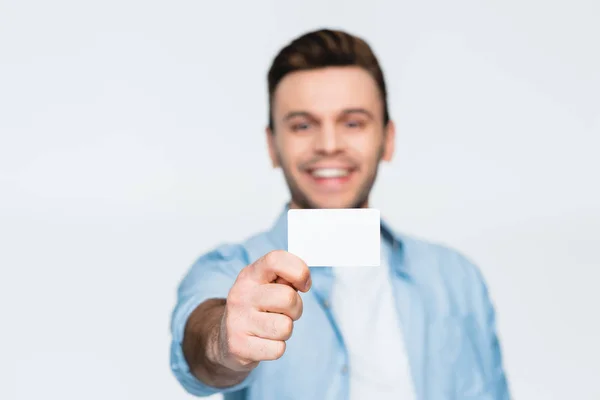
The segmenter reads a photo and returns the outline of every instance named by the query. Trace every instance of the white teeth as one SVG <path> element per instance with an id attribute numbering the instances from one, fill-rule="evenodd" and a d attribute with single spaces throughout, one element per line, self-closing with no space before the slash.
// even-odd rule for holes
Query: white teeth
<path id="1" fill-rule="evenodd" d="M 322 168 L 320 169 L 316 169 L 312 171 L 312 175 L 315 177 L 320 178 L 336 178 L 348 176 L 349 172 L 347 169 L 331 168 Z"/>

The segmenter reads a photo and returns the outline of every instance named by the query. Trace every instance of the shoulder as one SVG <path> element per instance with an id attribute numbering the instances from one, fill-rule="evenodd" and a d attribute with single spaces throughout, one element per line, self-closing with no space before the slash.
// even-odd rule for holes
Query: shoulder
<path id="1" fill-rule="evenodd" d="M 235 266 L 244 266 L 253 262 L 258 258 L 256 254 L 264 255 L 260 253 L 269 248 L 268 239 L 266 232 L 259 232 L 239 242 L 223 242 L 215 246 L 199 256 L 193 266 L 210 264 L 224 266 L 230 265 Z"/>

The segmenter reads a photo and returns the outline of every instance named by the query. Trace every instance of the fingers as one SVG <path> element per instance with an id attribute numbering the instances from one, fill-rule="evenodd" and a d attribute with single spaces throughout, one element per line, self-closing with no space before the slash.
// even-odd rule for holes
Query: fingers
<path id="1" fill-rule="evenodd" d="M 311 286 L 310 270 L 306 264 L 299 258 L 286 251 L 272 251 L 255 262 L 242 269 L 227 296 L 225 312 L 221 327 L 223 333 L 220 337 L 221 344 L 229 364 L 236 368 L 245 368 L 257 361 L 272 360 L 278 359 L 284 354 L 287 340 L 292 336 L 293 322 L 301 317 L 303 310 L 302 300 L 298 291 L 307 292 Z"/>
<path id="2" fill-rule="evenodd" d="M 249 334 L 260 338 L 272 340 L 285 341 L 291 337 L 293 329 L 293 322 L 291 318 L 285 315 L 281 314 L 257 311 L 253 313 L 249 326 Z"/>
<path id="3" fill-rule="evenodd" d="M 298 320 L 301 316 L 303 311 L 303 302 L 298 292 L 288 285 L 274 283 L 272 284 L 265 284 L 260 286 L 254 291 L 252 301 L 255 308 L 259 311 L 283 314 L 294 321 Z"/>
<path id="4" fill-rule="evenodd" d="M 296 256 L 286 251 L 278 250 L 266 254 L 254 263 L 249 266 L 251 276 L 259 283 L 264 284 L 273 282 L 280 278 L 284 280 L 297 290 L 307 292 L 310 288 L 311 284 L 310 271 L 306 263 Z"/>
<path id="5" fill-rule="evenodd" d="M 293 288 L 293 285 L 289 282 L 281 277 L 278 277 L 275 281 L 274 283 L 278 283 L 284 285 L 286 285 L 292 288 Z"/>
<path id="6" fill-rule="evenodd" d="M 252 362 L 266 361 L 279 359 L 284 354 L 286 347 L 286 342 L 279 340 L 272 340 L 250 335 L 245 336 L 240 336 L 239 340 L 231 342 L 230 347 L 231 354 L 239 358 Z"/>

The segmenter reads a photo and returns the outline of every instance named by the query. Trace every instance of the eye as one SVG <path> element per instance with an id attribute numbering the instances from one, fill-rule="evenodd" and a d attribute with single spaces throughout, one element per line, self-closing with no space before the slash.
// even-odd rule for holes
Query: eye
<path id="1" fill-rule="evenodd" d="M 304 123 L 299 123 L 292 125 L 292 130 L 295 131 L 304 131 L 310 128 L 310 124 L 309 123 L 303 122 Z"/>
<path id="2" fill-rule="evenodd" d="M 355 129 L 360 128 L 364 125 L 361 121 L 355 120 L 350 120 L 346 122 L 345 125 L 349 128 Z"/>

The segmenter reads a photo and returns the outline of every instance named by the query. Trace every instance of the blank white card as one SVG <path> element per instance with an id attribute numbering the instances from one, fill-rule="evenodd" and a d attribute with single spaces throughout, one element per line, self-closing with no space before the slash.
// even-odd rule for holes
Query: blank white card
<path id="1" fill-rule="evenodd" d="M 288 251 L 302 259 L 310 267 L 321 267 L 325 266 L 338 267 L 361 266 L 380 266 L 381 259 L 380 232 L 380 211 L 375 209 L 290 209 L 288 213 Z"/>

